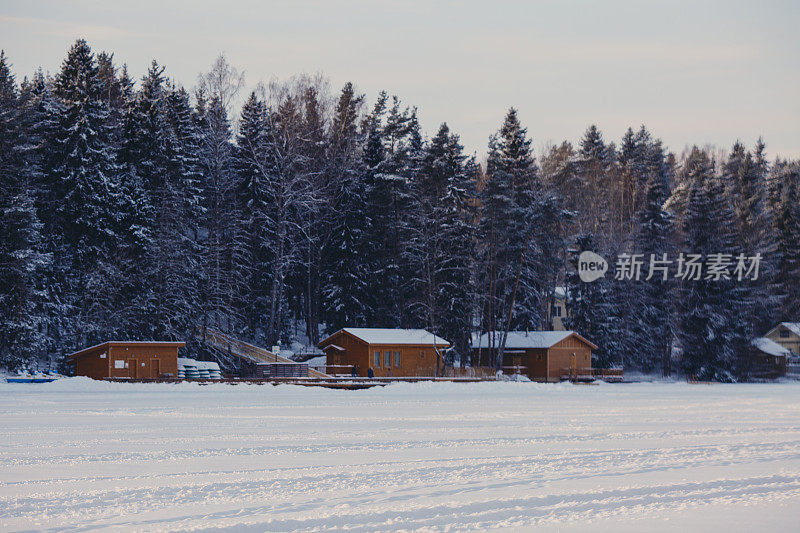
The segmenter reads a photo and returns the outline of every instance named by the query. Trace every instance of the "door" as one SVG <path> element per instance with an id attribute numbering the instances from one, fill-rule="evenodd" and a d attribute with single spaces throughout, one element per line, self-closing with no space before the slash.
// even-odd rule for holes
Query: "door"
<path id="1" fill-rule="evenodd" d="M 150 361 L 151 375 L 152 378 L 156 378 L 160 377 L 161 373 L 160 370 L 160 360 L 158 359 L 151 359 Z"/>
<path id="2" fill-rule="evenodd" d="M 129 378 L 134 379 L 138 378 L 137 360 L 135 359 L 128 359 Z"/>

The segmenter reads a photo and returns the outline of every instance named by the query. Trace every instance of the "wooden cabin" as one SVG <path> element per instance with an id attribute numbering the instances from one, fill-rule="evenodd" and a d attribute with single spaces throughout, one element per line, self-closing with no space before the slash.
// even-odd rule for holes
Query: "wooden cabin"
<path id="1" fill-rule="evenodd" d="M 320 342 L 318 346 L 322 349 L 326 356 L 326 374 L 350 375 L 355 365 L 357 376 L 366 377 L 371 367 L 375 377 L 391 377 L 434 376 L 443 369 L 444 362 L 443 351 L 451 346 L 449 342 L 423 329 L 348 328 L 343 328 Z"/>
<path id="2" fill-rule="evenodd" d="M 774 379 L 786 375 L 788 358 L 793 352 L 771 339 L 764 337 L 753 339 L 751 346 L 751 357 L 748 374 L 754 378 L 759 378 Z"/>
<path id="3" fill-rule="evenodd" d="M 598 347 L 573 331 L 511 331 L 507 335 L 502 364 L 504 373 L 513 374 L 517 373 L 525 375 L 535 381 L 555 382 L 572 377 L 591 377 L 592 373 L 591 352 Z M 493 347 L 489 332 L 473 338 L 473 361 L 488 362 L 494 359 L 503 332 L 495 332 Z"/>
<path id="4" fill-rule="evenodd" d="M 94 379 L 115 378 L 128 378 L 133 379 L 171 377 L 178 377 L 178 352 L 180 348 L 185 347 L 185 342 L 149 341 L 110 341 L 70 354 L 67 358 L 70 363 L 75 365 L 75 375 L 90 377 Z"/>
<path id="5" fill-rule="evenodd" d="M 789 350 L 795 355 L 800 355 L 800 323 L 788 322 L 782 322 L 766 333 L 765 337 L 773 341 L 783 347 Z"/>

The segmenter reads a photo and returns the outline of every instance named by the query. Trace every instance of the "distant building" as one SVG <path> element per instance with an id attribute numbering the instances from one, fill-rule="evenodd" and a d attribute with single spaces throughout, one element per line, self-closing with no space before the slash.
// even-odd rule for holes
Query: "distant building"
<path id="1" fill-rule="evenodd" d="M 800 323 L 782 322 L 766 333 L 765 337 L 775 342 L 781 346 L 791 351 L 793 355 L 800 355 Z"/>
<path id="2" fill-rule="evenodd" d="M 552 329 L 556 331 L 562 331 L 566 330 L 564 323 L 567 313 L 566 295 L 567 295 L 566 287 L 555 287 L 553 297 L 548 307 L 548 316 Z"/>
<path id="3" fill-rule="evenodd" d="M 508 333 L 504 349 L 502 365 L 506 373 L 518 373 L 523 374 L 536 381 L 559 381 L 571 375 L 592 375 L 591 352 L 598 347 L 573 331 L 513 331 Z M 489 347 L 492 342 L 488 333 L 475 337 L 472 344 L 473 360 L 480 361 L 491 361 L 497 352 L 502 332 L 494 332 L 494 347 Z"/>
<path id="4" fill-rule="evenodd" d="M 434 376 L 443 368 L 444 362 L 443 351 L 451 346 L 449 342 L 423 329 L 348 328 L 343 328 L 320 342 L 318 346 L 322 349 L 326 356 L 326 374 L 350 374 L 354 365 L 358 376 L 367 376 L 371 367 L 375 377 Z"/>
<path id="5" fill-rule="evenodd" d="M 75 365 L 75 375 L 90 377 L 95 379 L 114 378 L 124 378 L 139 379 L 144 378 L 177 377 L 178 371 L 178 349 L 185 347 L 185 342 L 149 341 L 110 341 L 70 354 L 67 358 L 68 362 Z"/>
<path id="6" fill-rule="evenodd" d="M 766 337 L 761 337 L 753 340 L 751 344 L 751 359 L 749 373 L 750 377 L 771 378 L 769 379 L 780 377 L 786 375 L 787 369 L 788 357 L 792 354 L 789 349 Z"/>

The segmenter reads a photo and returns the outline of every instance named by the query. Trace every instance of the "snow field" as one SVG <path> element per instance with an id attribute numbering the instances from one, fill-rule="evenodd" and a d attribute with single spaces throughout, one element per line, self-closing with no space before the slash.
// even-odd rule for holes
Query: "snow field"
<path id="1" fill-rule="evenodd" d="M 540 529 L 549 531 L 658 530 L 794 531 L 800 518 L 800 387 L 797 383 L 742 385 L 634 384 L 586 386 L 521 383 L 401 383 L 357 392 L 288 386 L 106 383 L 77 378 L 44 385 L 0 384 L 0 523 L 1 531 L 176 530 L 228 529 L 237 531 L 424 530 Z"/>

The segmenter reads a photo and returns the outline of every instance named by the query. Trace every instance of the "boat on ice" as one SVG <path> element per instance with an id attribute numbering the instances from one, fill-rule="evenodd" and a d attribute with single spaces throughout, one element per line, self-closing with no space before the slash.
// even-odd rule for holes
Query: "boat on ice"
<path id="1" fill-rule="evenodd" d="M 46 383 L 55 381 L 63 377 L 62 375 L 54 372 L 40 372 L 32 373 L 25 371 L 18 371 L 17 375 L 7 377 L 6 380 L 9 383 Z"/>

